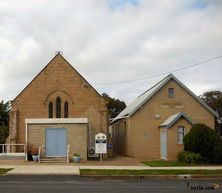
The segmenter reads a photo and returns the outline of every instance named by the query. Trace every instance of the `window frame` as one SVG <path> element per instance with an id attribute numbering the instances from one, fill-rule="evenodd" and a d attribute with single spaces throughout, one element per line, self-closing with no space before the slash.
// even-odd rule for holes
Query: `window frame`
<path id="1" fill-rule="evenodd" d="M 61 118 L 61 98 L 58 96 L 56 99 L 56 118 Z"/>
<path id="2" fill-rule="evenodd" d="M 173 98 L 175 95 L 175 89 L 171 87 L 169 88 L 168 89 L 168 96 L 169 98 Z"/>
<path id="3" fill-rule="evenodd" d="M 183 126 L 178 126 L 177 129 L 177 137 L 178 135 L 177 143 L 179 144 L 183 144 L 183 140 L 185 135 L 185 127 Z"/>
<path id="4" fill-rule="evenodd" d="M 51 100 L 48 105 L 48 118 L 53 118 L 53 104 Z"/>
<path id="5" fill-rule="evenodd" d="M 65 101 L 64 106 L 64 118 L 68 118 L 69 116 L 69 108 L 68 101 Z"/>

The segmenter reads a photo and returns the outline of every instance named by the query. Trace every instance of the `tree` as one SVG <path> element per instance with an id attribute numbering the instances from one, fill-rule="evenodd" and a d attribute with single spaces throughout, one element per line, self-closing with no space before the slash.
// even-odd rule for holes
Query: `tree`
<path id="1" fill-rule="evenodd" d="M 187 151 L 197 153 L 206 158 L 212 163 L 217 163 L 222 162 L 222 141 L 218 133 L 214 130 L 207 126 L 203 124 L 195 124 L 197 125 L 193 125 L 190 131 L 184 138 L 184 150 Z"/>
<path id="2" fill-rule="evenodd" d="M 199 97 L 206 103 L 214 110 L 219 114 L 219 117 L 222 117 L 222 92 L 220 91 L 207 91 L 209 92 L 205 92 Z"/>
<path id="3" fill-rule="evenodd" d="M 216 129 L 222 136 L 222 92 L 217 90 L 215 91 L 211 91 L 205 92 L 199 97 L 215 111 L 218 113 L 219 117 L 218 116 L 218 121 L 216 121 Z"/>
<path id="4" fill-rule="evenodd" d="M 104 93 L 102 94 L 103 98 L 107 101 L 107 106 L 109 117 L 109 118 L 113 118 L 117 116 L 122 110 L 126 108 L 126 105 L 124 101 L 120 101 L 119 99 L 111 98 L 108 94 Z"/>
<path id="5" fill-rule="evenodd" d="M 8 137 L 9 131 L 9 113 L 11 106 L 10 102 L 9 101 L 5 103 L 4 103 L 3 99 L 0 103 L 0 143 L 5 143 L 5 139 Z"/>

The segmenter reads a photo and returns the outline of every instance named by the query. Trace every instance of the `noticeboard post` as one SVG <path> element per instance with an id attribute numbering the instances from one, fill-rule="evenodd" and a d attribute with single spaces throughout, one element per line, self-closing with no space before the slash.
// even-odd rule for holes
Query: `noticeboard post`
<path id="1" fill-rule="evenodd" d="M 106 135 L 102 133 L 99 133 L 95 135 L 95 153 L 100 154 L 100 161 L 102 161 L 102 154 L 106 154 L 107 152 L 107 139 Z"/>

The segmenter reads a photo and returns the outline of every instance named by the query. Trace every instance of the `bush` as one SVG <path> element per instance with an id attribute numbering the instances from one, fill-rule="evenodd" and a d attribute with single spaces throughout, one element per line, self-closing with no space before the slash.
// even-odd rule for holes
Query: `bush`
<path id="1" fill-rule="evenodd" d="M 214 158 L 213 163 L 218 163 L 216 164 L 221 163 L 222 163 L 222 140 L 219 144 L 214 147 Z"/>
<path id="2" fill-rule="evenodd" d="M 196 153 L 185 151 L 181 152 L 178 155 L 178 161 L 188 163 L 198 164 L 202 163 L 206 163 L 208 162 L 207 158 L 202 157 L 199 153 Z"/>
<path id="3" fill-rule="evenodd" d="M 197 124 L 192 127 L 190 131 L 184 138 L 184 150 L 190 152 L 199 153 L 202 157 L 206 157 L 209 161 L 211 163 L 218 163 L 222 161 L 222 143 L 219 134 L 214 130 L 203 124 Z"/>

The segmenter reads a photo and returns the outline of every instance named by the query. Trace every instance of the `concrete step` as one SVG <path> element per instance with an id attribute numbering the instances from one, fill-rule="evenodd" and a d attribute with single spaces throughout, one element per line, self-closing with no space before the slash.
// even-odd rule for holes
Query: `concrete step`
<path id="1" fill-rule="evenodd" d="M 65 157 L 43 157 L 45 158 L 41 158 L 40 161 L 40 162 L 49 163 L 66 163 L 67 162 L 67 158 Z"/>

